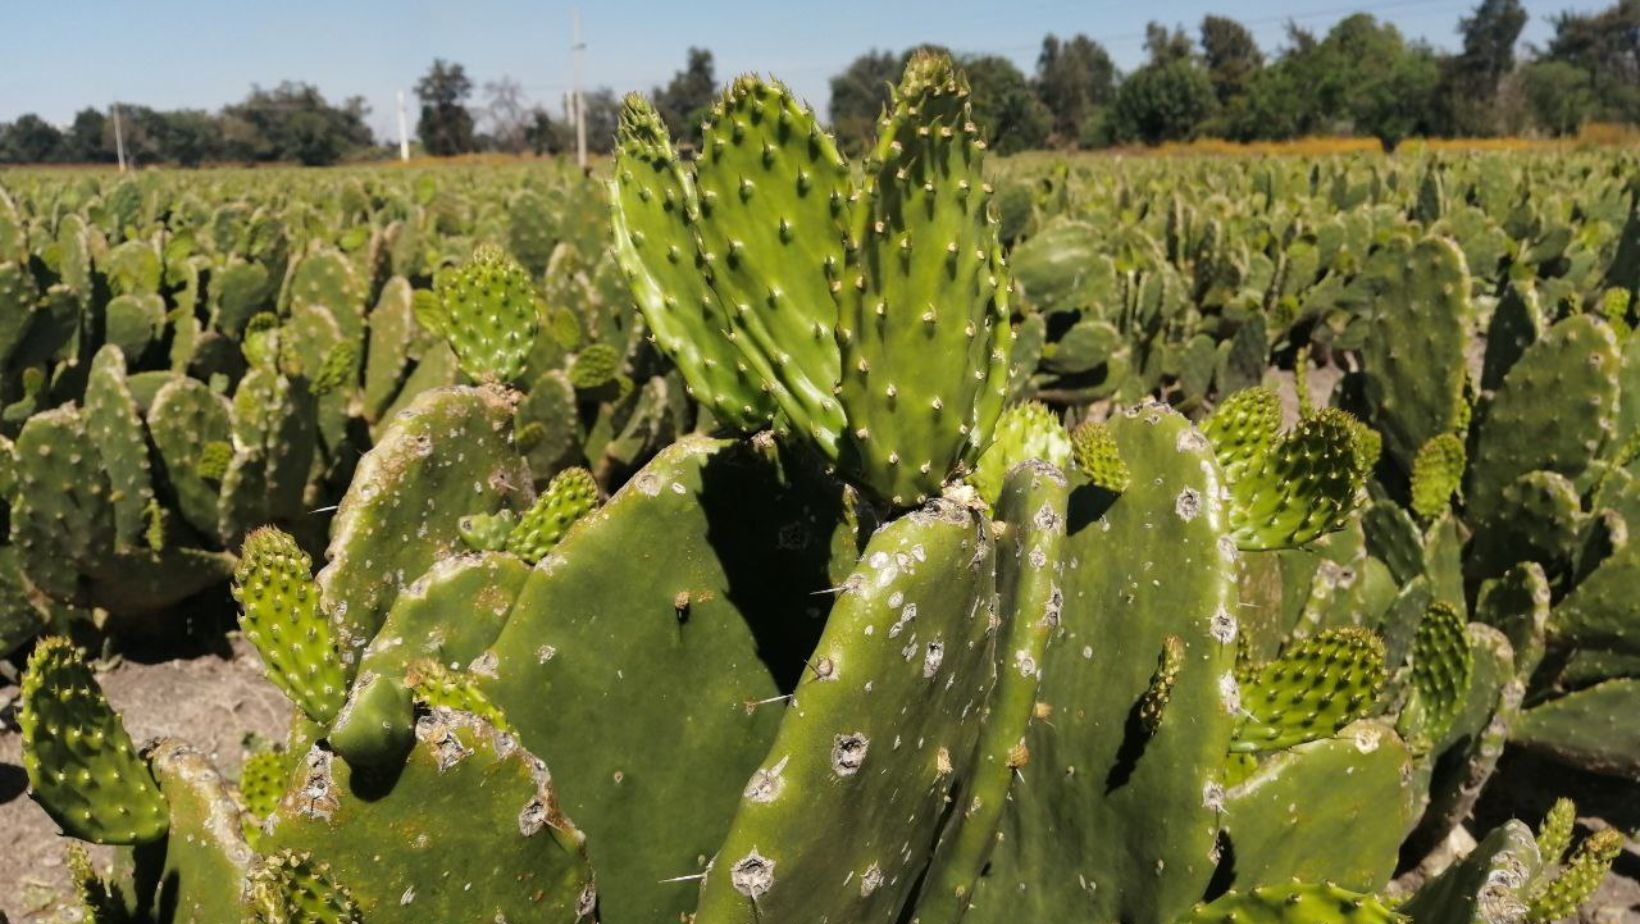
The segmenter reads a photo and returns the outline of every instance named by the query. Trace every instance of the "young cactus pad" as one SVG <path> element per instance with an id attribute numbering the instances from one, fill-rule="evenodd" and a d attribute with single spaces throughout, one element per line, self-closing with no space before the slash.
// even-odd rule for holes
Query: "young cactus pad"
<path id="1" fill-rule="evenodd" d="M 616 187 L 617 246 L 662 349 L 674 356 L 693 393 L 727 409 L 727 420 L 742 425 L 760 416 L 742 373 L 777 404 L 784 417 L 848 475 L 896 506 L 908 507 L 936 494 L 986 447 L 1006 392 L 1009 337 L 1006 278 L 982 173 L 983 145 L 970 118 L 967 82 L 943 54 L 914 54 L 879 127 L 880 142 L 864 167 L 862 186 L 851 185 L 848 165 L 808 111 L 781 85 L 743 76 L 724 92 L 703 128 L 703 154 L 692 177 L 676 165 L 650 109 L 629 97 L 622 119 Z M 737 355 L 732 368 L 719 343 L 706 348 L 698 341 L 715 337 L 730 341 Z"/>
<path id="2" fill-rule="evenodd" d="M 328 724 L 335 716 L 346 696 L 347 677 L 332 641 L 331 622 L 319 605 L 319 593 L 311 572 L 311 561 L 291 536 L 270 527 L 253 532 L 245 541 L 235 579 L 234 593 L 243 608 L 242 628 L 261 656 L 269 676 L 313 722 Z"/>
<path id="3" fill-rule="evenodd" d="M 168 807 L 145 761 L 139 756 L 118 714 L 113 711 L 80 654 L 66 638 L 54 637 L 41 641 L 30 658 L 24 678 L 19 716 L 24 746 L 24 763 L 35 799 L 69 835 L 100 844 L 142 844 L 162 838 L 169 825 Z"/>
<path id="4" fill-rule="evenodd" d="M 543 307 L 527 271 L 494 245 L 480 246 L 466 264 L 440 272 L 434 283 L 442 331 L 454 352 L 462 371 L 475 381 L 507 383 L 521 378 L 539 328 Z"/>

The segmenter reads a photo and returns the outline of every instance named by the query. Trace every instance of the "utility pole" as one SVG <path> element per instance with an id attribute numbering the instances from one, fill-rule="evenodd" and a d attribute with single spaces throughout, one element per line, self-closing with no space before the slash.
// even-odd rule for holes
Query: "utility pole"
<path id="1" fill-rule="evenodd" d="M 112 112 L 116 142 L 118 165 L 119 172 L 123 174 L 127 168 L 122 128 L 118 103 L 113 103 Z"/>
<path id="2" fill-rule="evenodd" d="M 408 162 L 410 158 L 404 90 L 400 89 L 397 93 L 398 112 L 397 112 L 400 153 L 401 161 Z"/>
<path id="3" fill-rule="evenodd" d="M 581 36 L 581 23 L 578 9 L 572 9 L 573 42 L 572 47 L 574 67 L 572 96 L 576 131 L 577 159 L 578 166 L 585 170 L 587 163 L 586 127 L 582 86 L 583 62 L 586 45 Z"/>

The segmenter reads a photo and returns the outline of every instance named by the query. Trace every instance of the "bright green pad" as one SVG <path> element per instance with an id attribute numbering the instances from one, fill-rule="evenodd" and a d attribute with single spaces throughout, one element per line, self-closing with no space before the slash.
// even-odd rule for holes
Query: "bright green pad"
<path id="1" fill-rule="evenodd" d="M 1553 633 L 1583 647 L 1596 647 L 1629 654 L 1640 654 L 1640 623 L 1635 618 L 1634 591 L 1640 584 L 1640 537 L 1631 537 L 1629 542 L 1608 558 L 1571 591 L 1555 610 Z M 1639 523 L 1630 528 L 1640 528 Z"/>
<path id="2" fill-rule="evenodd" d="M 314 862 L 310 854 L 287 850 L 259 860 L 247 879 L 246 892 L 247 915 L 246 924 L 363 924 L 363 917 L 350 892 L 332 879 L 328 865 Z"/>
<path id="3" fill-rule="evenodd" d="M 237 786 L 240 801 L 247 812 L 259 821 L 273 812 L 284 793 L 290 770 L 290 763 L 285 753 L 268 750 L 248 755 L 243 761 Z"/>
<path id="4" fill-rule="evenodd" d="M 315 862 L 328 864 L 336 881 L 347 883 L 364 918 L 376 924 L 411 922 L 573 921 L 590 916 L 598 897 L 584 851 L 585 836 L 559 809 L 555 785 L 546 765 L 512 739 L 473 715 L 436 708 L 416 721 L 416 745 L 388 787 L 375 786 L 321 749 L 308 752 L 304 783 L 292 790 L 267 825 L 267 848 L 310 851 Z"/>
<path id="5" fill-rule="evenodd" d="M 1240 692 L 1246 720 L 1238 726 L 1231 748 L 1235 753 L 1281 750 L 1309 740 L 1330 736 L 1371 708 L 1387 677 L 1384 645 L 1377 635 L 1364 629 L 1347 627 L 1327 630 L 1315 636 L 1295 641 L 1274 660 L 1248 670 Z"/>
<path id="6" fill-rule="evenodd" d="M 1478 532 L 1507 525 L 1499 520 L 1506 508 L 1504 491 L 1519 477 L 1535 470 L 1554 471 L 1572 478 L 1579 474 L 1613 432 L 1618 401 L 1617 380 L 1620 357 L 1610 328 L 1588 315 L 1578 315 L 1556 324 L 1521 356 L 1504 378 L 1480 423 L 1469 471 L 1468 504 Z"/>
<path id="7" fill-rule="evenodd" d="M 996 507 L 997 519 L 1005 525 L 996 544 L 999 608 L 1005 627 L 993 655 L 996 684 L 985 711 L 974 770 L 960 781 L 952 803 L 959 808 L 942 833 L 917 905 L 920 920 L 955 919 L 972 895 L 974 886 L 995 845 L 995 835 L 1016 769 L 1030 762 L 1024 739 L 1033 720 L 1040 666 L 1051 638 L 1059 628 L 1064 601 L 1062 574 L 1068 496 L 1068 481 L 1059 470 L 1041 462 L 1017 466 L 1010 473 Z"/>
<path id="8" fill-rule="evenodd" d="M 1556 800 L 1541 822 L 1535 843 L 1540 857 L 1544 858 L 1551 864 L 1561 863 L 1570 848 L 1576 821 L 1576 804 L 1570 799 L 1562 797 Z"/>
<path id="9" fill-rule="evenodd" d="M 406 669 L 405 682 L 416 701 L 430 708 L 452 709 L 476 715 L 505 733 L 516 734 L 501 712 L 481 690 L 472 674 L 448 668 L 432 659 L 421 659 L 410 664 Z"/>
<path id="10" fill-rule="evenodd" d="M 480 246 L 466 264 L 439 272 L 433 287 L 442 316 L 438 325 L 454 352 L 462 371 L 474 381 L 508 383 L 521 378 L 525 371 L 525 361 L 532 348 L 545 310 L 527 271 L 495 246 Z"/>
<path id="11" fill-rule="evenodd" d="M 293 537 L 274 528 L 262 528 L 246 538 L 235 575 L 234 596 L 244 609 L 240 624 L 247 639 L 257 648 L 269 677 L 314 723 L 329 724 L 346 698 L 347 675 L 333 641 L 331 619 L 320 607 L 319 591 L 312 577 L 310 557 L 298 547 Z"/>
<path id="12" fill-rule="evenodd" d="M 569 468 L 555 475 L 546 489 L 520 518 L 517 525 L 507 537 L 506 550 L 532 565 L 539 561 L 559 543 L 570 526 L 597 508 L 599 488 L 591 473 L 583 468 Z"/>
<path id="13" fill-rule="evenodd" d="M 532 571 L 504 629 L 474 671 L 495 674 L 482 688 L 516 726 L 525 745 L 551 757 L 565 808 L 587 830 L 607 920 L 666 921 L 693 910 L 698 889 L 690 882 L 662 882 L 698 874 L 720 845 L 747 780 L 765 756 L 786 708 L 780 697 L 792 691 L 821 631 L 830 600 L 823 593 L 843 577 L 829 569 L 837 546 L 850 563 L 857 557 L 840 486 L 805 474 L 762 440 L 747 444 L 688 437 L 663 451 L 598 510 L 586 518 Z"/>
<path id="14" fill-rule="evenodd" d="M 24 677 L 19 714 L 25 765 L 35 801 L 71 836 L 97 843 L 132 844 L 151 842 L 163 836 L 168 826 L 168 808 L 143 759 L 138 755 L 118 714 L 112 710 L 82 657 L 67 639 L 54 637 L 42 640 L 32 654 Z"/>
<path id="15" fill-rule="evenodd" d="M 1592 896 L 1623 849 L 1625 839 L 1620 830 L 1609 828 L 1594 833 L 1580 845 L 1553 880 L 1539 886 L 1530 899 L 1526 920 L 1532 924 L 1545 924 L 1570 918 L 1577 913 L 1578 907 Z"/>
<path id="16" fill-rule="evenodd" d="M 1273 389 L 1256 387 L 1237 392 L 1227 397 L 1201 425 L 1202 432 L 1211 442 L 1216 457 L 1227 478 L 1236 479 L 1254 471 L 1280 438 L 1281 410 L 1278 396 Z"/>
<path id="17" fill-rule="evenodd" d="M 1333 885 L 1290 883 L 1256 888 L 1246 893 L 1228 893 L 1211 903 L 1199 906 L 1190 914 L 1179 919 L 1179 924 L 1392 924 L 1409 921 L 1373 896 L 1351 892 Z"/>
<path id="18" fill-rule="evenodd" d="M 845 213 L 850 192 L 848 166 L 810 112 L 786 87 L 743 76 L 725 90 L 703 127 L 702 151 L 695 179 L 702 219 L 695 225 L 701 255 L 737 346 L 751 370 L 793 424 L 831 455 L 846 422 L 833 390 L 839 379 L 839 355 L 834 333 L 839 315 L 832 288 L 843 283 Z"/>
<path id="19" fill-rule="evenodd" d="M 1001 496 L 1007 475 L 1017 464 L 1028 461 L 1041 461 L 1062 469 L 1071 463 L 1072 443 L 1058 419 L 1046 406 L 1035 401 L 1007 408 L 998 420 L 990 447 L 980 455 L 975 470 L 968 480 L 979 492 L 981 498 L 994 506 Z"/>
<path id="20" fill-rule="evenodd" d="M 1431 520 L 1447 509 L 1462 480 L 1467 460 L 1463 441 L 1456 434 L 1444 433 L 1432 438 L 1420 448 L 1413 462 L 1411 477 L 1411 507 L 1421 517 Z"/>
<path id="21" fill-rule="evenodd" d="M 1520 821 L 1510 820 L 1492 831 L 1465 857 L 1419 889 L 1400 909 L 1417 921 L 1429 921 L 1444 924 L 1493 924 L 1501 920 L 1522 920 L 1526 910 L 1524 895 L 1531 882 L 1537 878 L 1541 866 L 1540 855 L 1529 828 Z"/>
<path id="22" fill-rule="evenodd" d="M 1107 492 L 1081 488 L 1070 496 L 1061 633 L 1048 648 L 1041 667 L 1040 718 L 1025 734 L 1030 757 L 1011 796 L 988 876 L 982 880 L 967 919 L 976 922 L 1081 919 L 1166 923 L 1188 910 L 1208 886 L 1218 822 L 1218 779 L 1241 703 L 1232 672 L 1236 630 L 1235 548 L 1230 539 L 1221 481 L 1207 440 L 1182 416 L 1154 404 L 1118 414 L 1109 425 L 1122 456 L 1138 475 L 1128 490 L 1112 501 Z M 1159 728 L 1147 735 L 1135 715 L 1169 635 L 1183 641 L 1185 657 Z"/>
<path id="23" fill-rule="evenodd" d="M 837 332 L 842 375 L 838 396 L 848 420 L 839 463 L 897 506 L 916 504 L 935 494 L 960 465 L 970 463 L 985 446 L 1006 396 L 1011 330 L 1008 305 L 1009 283 L 989 206 L 992 191 L 983 174 L 985 144 L 972 118 L 968 82 L 946 54 L 923 51 L 912 55 L 878 125 L 876 145 L 851 210 L 847 269 L 839 291 Z"/>
<path id="24" fill-rule="evenodd" d="M 1450 603 L 1438 601 L 1430 606 L 1418 626 L 1412 651 L 1411 693 L 1398 724 L 1401 731 L 1420 751 L 1426 751 L 1444 738 L 1464 705 L 1475 668 L 1475 658 L 1468 638 L 1465 615 Z"/>
<path id="25" fill-rule="evenodd" d="M 702 270 L 693 226 L 700 218 L 691 176 L 681 168 L 660 119 L 643 96 L 631 94 L 623 102 L 612 196 L 616 255 L 638 305 L 660 348 L 677 363 L 691 394 L 718 419 L 740 430 L 756 430 L 766 425 L 777 409 L 771 395 L 762 389 L 734 344 L 723 335 L 730 325 Z"/>
<path id="26" fill-rule="evenodd" d="M 575 388 L 584 390 L 595 389 L 614 382 L 620 370 L 621 356 L 616 347 L 607 343 L 592 343 L 583 348 L 573 359 L 568 372 L 571 383 Z"/>
<path id="27" fill-rule="evenodd" d="M 225 783 L 204 754 L 181 742 L 165 739 L 154 747 L 150 756 L 154 774 L 170 808 L 171 832 L 163 841 L 139 846 L 134 853 L 133 892 L 137 904 L 135 920 L 165 921 L 180 924 L 207 924 L 239 920 L 241 889 L 256 856 L 243 835 L 241 808 L 230 794 Z"/>
<path id="28" fill-rule="evenodd" d="M 1073 460 L 1076 470 L 1093 485 L 1118 494 L 1126 489 L 1131 482 L 1131 472 L 1121 457 L 1117 446 L 1108 426 L 1102 422 L 1084 421 L 1071 431 L 1070 436 Z"/>
<path id="29" fill-rule="evenodd" d="M 398 595 L 380 629 L 363 655 L 360 670 L 400 677 L 409 661 L 430 657 L 440 663 L 467 666 L 495 641 L 531 571 L 530 566 L 510 554 L 492 553 L 442 559 Z"/>
<path id="30" fill-rule="evenodd" d="M 473 514 L 462 518 L 458 527 L 464 543 L 473 550 L 478 552 L 503 551 L 509 537 L 518 524 L 518 517 L 510 510 L 505 509 L 493 514 Z"/>
<path id="31" fill-rule="evenodd" d="M 1333 883 L 1352 890 L 1369 892 L 1383 888 L 1395 870 L 1401 840 L 1415 817 L 1414 801 L 1402 782 L 1412 774 L 1412 754 L 1389 726 L 1373 721 L 1361 721 L 1347 727 L 1335 737 L 1308 742 L 1274 754 L 1225 794 L 1223 865 L 1232 876 L 1231 887 L 1239 889 L 1298 880 Z"/>
<path id="32" fill-rule="evenodd" d="M 405 584 L 416 579 L 435 562 L 465 549 L 459 533 L 460 518 L 473 513 L 493 513 L 504 506 L 521 506 L 530 484 L 527 467 L 511 447 L 512 395 L 494 387 L 456 387 L 424 393 L 392 424 L 360 462 L 334 519 L 326 567 L 318 575 L 319 586 L 338 628 L 338 645 L 346 659 L 370 642 Z"/>
<path id="33" fill-rule="evenodd" d="M 1325 407 L 1314 414 L 1301 418 L 1292 430 L 1278 437 L 1261 455 L 1245 464 L 1231 466 L 1238 473 L 1226 476 L 1230 486 L 1232 534 L 1240 549 L 1251 550 L 1291 547 L 1304 544 L 1341 527 L 1356 504 L 1357 496 L 1370 470 L 1361 425 L 1345 412 Z"/>
<path id="34" fill-rule="evenodd" d="M 1434 436 L 1457 429 L 1465 374 L 1464 352 L 1473 331 L 1470 279 L 1460 249 L 1442 237 L 1429 237 L 1416 242 L 1397 236 L 1373 253 L 1360 275 L 1350 285 L 1351 294 L 1360 300 L 1362 317 L 1369 329 L 1360 350 L 1367 402 L 1374 410 L 1372 424 L 1383 434 L 1386 448 L 1404 471 L 1409 471 L 1418 450 Z"/>
<path id="35" fill-rule="evenodd" d="M 996 565 L 988 528 L 972 511 L 948 501 L 939 501 L 890 523 L 874 535 L 854 573 L 846 580 L 810 662 L 817 668 L 800 683 L 767 756 L 745 790 L 731 828 L 703 883 L 698 917 L 721 922 L 809 919 L 895 922 L 928 857 L 904 845 L 931 843 L 942 823 L 952 785 L 975 769 L 982 711 L 996 681 L 991 644 Z M 831 818 L 849 837 L 816 840 L 803 834 L 816 817 Z"/>
<path id="36" fill-rule="evenodd" d="M 110 489 L 108 501 L 114 509 L 114 548 L 123 551 L 140 546 L 146 524 L 145 510 L 154 497 L 151 481 L 147 436 L 125 380 L 125 356 L 117 346 L 105 345 L 93 359 L 85 393 L 83 416 L 87 432 L 97 449 Z"/>
<path id="37" fill-rule="evenodd" d="M 1517 722 L 1510 741 L 1528 748 L 1547 753 L 1563 761 L 1585 769 L 1632 779 L 1640 776 L 1640 724 L 1633 720 L 1640 711 L 1640 679 L 1623 678 L 1611 680 L 1553 699 L 1526 711 Z"/>

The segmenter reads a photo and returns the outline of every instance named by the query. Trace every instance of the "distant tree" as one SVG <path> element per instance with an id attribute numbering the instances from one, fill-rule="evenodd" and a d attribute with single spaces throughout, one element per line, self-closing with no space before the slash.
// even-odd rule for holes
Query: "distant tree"
<path id="1" fill-rule="evenodd" d="M 1035 84 L 1038 97 L 1051 115 L 1050 141 L 1060 146 L 1079 144 L 1097 134 L 1103 111 L 1114 100 L 1116 92 L 1116 69 L 1106 49 L 1085 35 L 1079 33 L 1064 43 L 1052 34 L 1045 37 L 1038 58 Z"/>
<path id="2" fill-rule="evenodd" d="M 218 156 L 246 162 L 293 161 L 312 166 L 332 164 L 351 151 L 370 146 L 374 140 L 364 120 L 370 110 L 361 97 L 351 97 L 339 107 L 333 105 L 312 85 L 286 81 L 269 90 L 255 85 L 243 101 L 225 108 L 218 119 Z"/>
<path id="3" fill-rule="evenodd" d="M 64 152 L 64 140 L 62 131 L 33 112 L 21 116 L 0 134 L 0 162 L 19 164 L 36 164 L 56 162 L 62 159 Z"/>
<path id="4" fill-rule="evenodd" d="M 76 163 L 104 163 L 116 160 L 110 121 L 100 109 L 88 107 L 76 113 L 73 121 L 64 136 L 64 160 Z"/>
<path id="5" fill-rule="evenodd" d="M 614 91 L 607 86 L 583 93 L 588 150 L 595 153 L 607 154 L 613 151 L 619 123 L 620 99 Z"/>
<path id="6" fill-rule="evenodd" d="M 829 123 L 839 145 L 846 153 L 855 154 L 865 149 L 875 130 L 875 121 L 889 100 L 891 87 L 898 81 L 904 58 L 889 51 L 872 50 L 856 58 L 842 73 L 830 79 Z"/>
<path id="7" fill-rule="evenodd" d="M 674 137 L 687 138 L 698 145 L 701 135 L 701 124 L 714 102 L 717 92 L 713 55 L 710 50 L 692 47 L 688 49 L 685 68 L 676 72 L 665 87 L 655 89 L 652 95 L 656 109 L 669 128 Z"/>
<path id="8" fill-rule="evenodd" d="M 1233 99 L 1244 95 L 1252 78 L 1264 65 L 1263 55 L 1251 33 L 1237 20 L 1215 15 L 1206 15 L 1200 27 L 1202 49 L 1206 66 L 1220 104 L 1229 104 Z"/>
<path id="9" fill-rule="evenodd" d="M 1042 146 L 1046 142 L 1053 118 L 1033 91 L 1025 75 L 1009 60 L 999 56 L 965 56 L 959 62 L 967 75 L 972 92 L 973 120 L 984 133 L 988 146 L 999 154 L 1009 154 Z"/>
<path id="10" fill-rule="evenodd" d="M 1594 79 L 1588 70 L 1563 60 L 1547 58 L 1533 62 L 1524 69 L 1522 77 L 1527 103 L 1537 124 L 1553 134 L 1563 136 L 1575 134 L 1583 123 L 1597 111 L 1598 105 L 1594 90 Z"/>
<path id="11" fill-rule="evenodd" d="M 422 105 L 416 131 L 426 152 L 434 156 L 447 156 L 469 152 L 474 149 L 474 121 L 464 102 L 472 93 L 472 84 L 460 63 L 449 63 L 440 58 L 435 60 L 429 71 L 416 83 L 415 92 Z"/>
<path id="12" fill-rule="evenodd" d="M 1121 141 L 1139 141 L 1149 144 L 1192 138 L 1201 123 L 1212 114 L 1216 101 L 1212 83 L 1206 71 L 1186 56 L 1162 62 L 1147 64 L 1124 80 L 1118 91 L 1112 116 L 1114 136 Z"/>
<path id="13" fill-rule="evenodd" d="M 1159 22 L 1152 21 L 1147 23 L 1144 44 L 1150 64 L 1162 65 L 1192 57 L 1194 50 L 1194 45 L 1187 33 L 1181 28 L 1176 27 L 1170 30 Z"/>
<path id="14" fill-rule="evenodd" d="M 537 106 L 529 111 L 523 126 L 523 136 L 529 151 L 537 156 L 557 153 L 561 149 L 557 135 L 558 127 L 551 119 L 548 113 L 544 108 Z"/>
<path id="15" fill-rule="evenodd" d="M 203 110 L 180 110 L 156 114 L 153 124 L 160 159 L 187 167 L 195 167 L 219 156 L 221 137 L 220 125 L 217 119 Z"/>
<path id="16" fill-rule="evenodd" d="M 1543 57 L 1576 66 L 1588 74 L 1595 103 L 1588 117 L 1598 120 L 1640 122 L 1640 0 L 1618 0 L 1612 6 L 1593 14 L 1563 13 L 1553 19 L 1555 33 Z"/>
<path id="17" fill-rule="evenodd" d="M 527 132 L 533 112 L 527 106 L 521 84 L 513 78 L 504 75 L 496 80 L 487 82 L 483 86 L 487 127 L 495 148 L 511 153 L 522 153 L 530 148 Z"/>
<path id="18" fill-rule="evenodd" d="M 1463 39 L 1463 51 L 1442 60 L 1439 96 L 1438 131 L 1443 134 L 1492 135 L 1502 130 L 1497 98 L 1502 81 L 1515 70 L 1515 46 L 1528 18 L 1520 0 L 1482 0 L 1471 15 L 1460 19 L 1458 30 Z"/>

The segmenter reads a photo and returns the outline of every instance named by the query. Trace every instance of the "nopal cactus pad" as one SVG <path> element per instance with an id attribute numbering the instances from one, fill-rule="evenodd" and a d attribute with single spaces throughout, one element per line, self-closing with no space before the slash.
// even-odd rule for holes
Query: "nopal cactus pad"
<path id="1" fill-rule="evenodd" d="M 441 316 L 440 324 L 463 372 L 476 381 L 508 383 L 523 376 L 526 362 L 538 331 L 543 308 L 527 271 L 495 246 L 481 246 L 465 265 L 443 271 L 436 277 L 434 290 Z"/>
<path id="2" fill-rule="evenodd" d="M 532 564 L 538 562 L 560 541 L 568 527 L 598 507 L 599 488 L 591 473 L 583 468 L 570 468 L 556 475 L 528 511 L 523 514 L 506 539 L 506 550 Z"/>
<path id="3" fill-rule="evenodd" d="M 1231 892 L 1210 903 L 1200 906 L 1180 920 L 1179 924 L 1401 924 L 1411 919 L 1393 911 L 1381 900 L 1373 896 L 1349 891 L 1336 886 L 1324 884 L 1293 883 L 1282 885 L 1261 886 L 1245 893 Z"/>
<path id="4" fill-rule="evenodd" d="M 332 628 L 328 615 L 321 609 L 318 589 L 312 576 L 310 559 L 289 535 L 270 527 L 257 530 L 246 539 L 235 576 L 234 595 L 243 608 L 242 629 L 261 655 L 269 676 L 312 721 L 327 725 L 335 716 L 346 696 L 347 677 L 332 638 Z"/>
<path id="5" fill-rule="evenodd" d="M 1329 630 L 1292 644 L 1277 658 L 1249 671 L 1241 687 L 1241 699 L 1247 715 L 1238 729 L 1230 750 L 1237 752 L 1277 751 L 1306 741 L 1331 735 L 1365 713 L 1373 704 L 1386 678 L 1384 645 L 1378 636 L 1364 629 L 1347 627 Z"/>
<path id="6" fill-rule="evenodd" d="M 145 761 L 138 754 L 118 714 L 112 710 L 80 654 L 66 638 L 54 637 L 43 640 L 31 655 L 23 683 L 20 721 L 24 748 L 24 763 L 35 799 L 67 833 L 84 840 L 106 844 L 142 844 L 162 838 L 169 826 L 168 807 Z"/>

